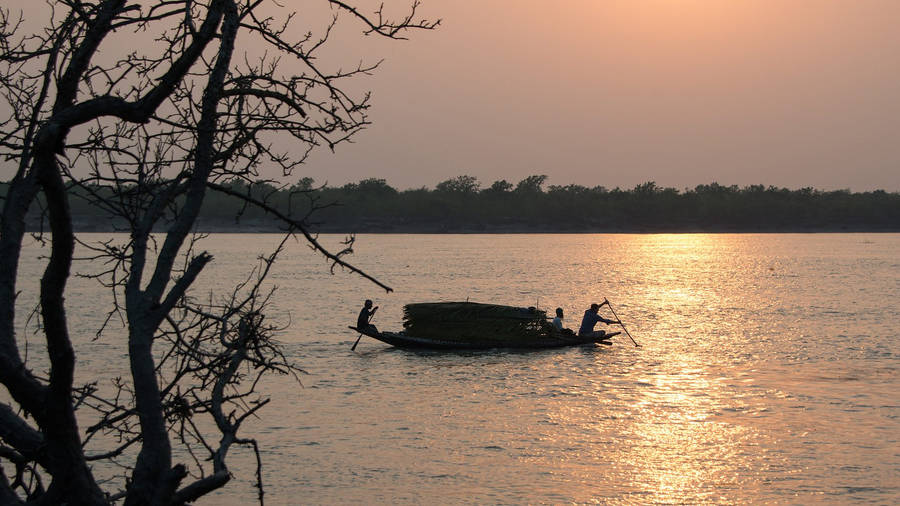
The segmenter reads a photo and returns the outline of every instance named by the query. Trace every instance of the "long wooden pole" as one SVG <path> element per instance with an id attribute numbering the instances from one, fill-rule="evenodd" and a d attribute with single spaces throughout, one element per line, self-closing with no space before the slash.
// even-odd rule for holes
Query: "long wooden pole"
<path id="1" fill-rule="evenodd" d="M 361 331 L 356 341 L 352 347 L 351 346 L 351 351 L 355 351 L 355 349 L 360 341 L 363 334 Z M 374 319 L 375 315 L 376 314 L 372 314 L 367 324 L 372 322 L 371 321 Z"/>
<path id="2" fill-rule="evenodd" d="M 641 345 L 637 343 L 631 335 L 627 328 L 625 327 L 624 323 L 622 323 L 620 318 L 619 318 L 609 302 L 605 297 L 604 302 L 610 309 L 617 320 L 617 322 L 623 329 L 632 341 L 636 347 L 641 347 Z"/>

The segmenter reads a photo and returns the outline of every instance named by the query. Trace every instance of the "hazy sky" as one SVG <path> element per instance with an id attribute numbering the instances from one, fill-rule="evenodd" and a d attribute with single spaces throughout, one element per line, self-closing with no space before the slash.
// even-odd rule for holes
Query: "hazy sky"
<path id="1" fill-rule="evenodd" d="M 389 47 L 381 74 L 373 79 L 375 125 L 336 156 L 315 156 L 308 166 L 310 176 L 337 184 L 375 175 L 398 187 L 432 186 L 442 180 L 464 173 L 476 176 L 485 185 L 502 178 L 515 182 L 530 174 L 549 174 L 549 183 L 631 187 L 648 179 L 677 189 L 710 182 L 801 187 L 900 190 L 900 0 L 495 0 L 489 1 L 425 0 L 423 12 L 444 19 L 438 32 L 414 34 L 412 40 Z"/>
<path id="2" fill-rule="evenodd" d="M 461 174 L 475 175 L 485 187 L 498 178 L 516 182 L 531 174 L 548 174 L 550 183 L 629 188 L 646 180 L 680 189 L 710 182 L 838 189 L 900 191 L 900 0 L 423 0 L 422 14 L 444 20 L 438 31 L 413 33 L 410 40 L 386 44 L 367 36 L 354 39 L 360 54 L 387 58 L 379 73 L 365 83 L 373 92 L 372 127 L 333 154 L 326 150 L 312 156 L 302 174 L 336 186 L 368 177 L 381 177 L 397 188 L 428 186 Z M 301 9 L 310 2 L 287 1 L 285 5 Z M 407 4 L 408 0 L 387 0 L 388 7 Z M 14 7 L 24 0 L 6 0 Z"/>

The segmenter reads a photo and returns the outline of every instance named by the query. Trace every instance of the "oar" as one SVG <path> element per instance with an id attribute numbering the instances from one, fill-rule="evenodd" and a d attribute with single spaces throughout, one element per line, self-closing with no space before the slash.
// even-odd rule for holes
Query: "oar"
<path id="1" fill-rule="evenodd" d="M 360 341 L 363 334 L 361 333 L 360 333 L 357 340 L 351 348 L 351 351 L 355 351 L 355 349 Z"/>
<path id="2" fill-rule="evenodd" d="M 608 300 L 605 297 L 604 302 L 610 309 L 618 321 L 617 322 L 623 329 L 632 341 L 637 348 L 642 346 L 636 342 L 628 330 L 617 315 Z"/>
<path id="3" fill-rule="evenodd" d="M 358 338 L 354 344 L 351 348 L 351 351 L 355 351 L 355 349 L 360 341 L 363 334 L 361 331 L 358 337 Z M 375 315 L 373 314 L 369 320 L 369 324 L 374 319 Z"/>

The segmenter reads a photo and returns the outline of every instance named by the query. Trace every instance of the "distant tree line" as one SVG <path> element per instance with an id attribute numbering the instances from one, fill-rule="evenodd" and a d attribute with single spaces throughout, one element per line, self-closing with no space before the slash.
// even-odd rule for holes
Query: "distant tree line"
<path id="1" fill-rule="evenodd" d="M 275 187 L 269 182 L 232 181 L 221 186 L 233 193 L 219 192 L 205 199 L 198 227 L 209 231 L 226 230 L 251 231 L 275 230 L 277 212 L 302 217 L 319 232 L 426 232 L 431 233 L 476 232 L 625 232 L 694 231 L 900 231 L 900 193 L 879 190 L 853 193 L 848 190 L 824 191 L 808 188 L 795 190 L 759 185 L 740 187 L 710 183 L 683 190 L 659 186 L 652 180 L 629 189 L 547 184 L 547 175 L 531 175 L 514 184 L 502 179 L 484 187 L 474 176 L 462 175 L 438 183 L 434 188 L 396 190 L 385 179 L 369 178 L 337 187 L 317 186 L 312 178 L 303 178 L 289 186 Z M 116 225 L 76 195 L 87 190 L 73 187 L 72 208 L 79 230 L 107 230 Z M 246 200 L 236 195 L 247 195 L 267 206 L 246 207 Z M 37 227 L 39 210 L 35 210 L 32 223 Z M 93 187 L 92 192 L 112 191 Z"/>

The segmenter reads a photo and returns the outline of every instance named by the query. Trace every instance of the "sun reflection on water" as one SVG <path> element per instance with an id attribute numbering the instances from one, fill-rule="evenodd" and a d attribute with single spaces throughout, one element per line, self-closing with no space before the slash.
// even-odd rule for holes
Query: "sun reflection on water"
<path id="1" fill-rule="evenodd" d="M 667 504 L 691 502 L 730 502 L 739 499 L 745 491 L 765 486 L 759 470 L 784 463 L 765 449 L 775 444 L 754 417 L 766 412 L 766 393 L 750 395 L 737 393 L 754 382 L 754 375 L 741 367 L 753 354 L 744 346 L 746 319 L 728 317 L 738 309 L 745 315 L 747 305 L 760 304 L 753 294 L 771 273 L 768 266 L 753 263 L 735 254 L 744 239 L 739 236 L 698 234 L 629 235 L 618 239 L 629 259 L 607 275 L 615 278 L 630 291 L 617 298 L 641 301 L 645 313 L 634 302 L 617 305 L 619 315 L 637 323 L 630 327 L 647 346 L 640 355 L 626 354 L 618 347 L 615 351 L 617 361 L 613 370 L 604 371 L 608 379 L 595 385 L 594 404 L 573 408 L 570 403 L 561 406 L 554 419 L 559 426 L 591 427 L 593 453 L 557 457 L 561 473 L 570 477 L 569 486 L 582 485 L 577 501 Z M 598 469 L 607 474 L 604 485 L 615 484 L 616 494 L 595 495 Z M 551 446 L 580 448 L 567 430 L 555 432 L 562 437 Z M 610 358 L 599 354 L 597 363 L 609 368 Z M 747 286 L 747 280 L 761 279 L 760 283 Z"/>
<path id="2" fill-rule="evenodd" d="M 700 490 L 709 499 L 724 487 L 733 486 L 738 474 L 733 465 L 740 462 L 734 459 L 734 443 L 746 436 L 743 430 L 732 425 L 711 420 L 721 407 L 712 391 L 719 388 L 718 381 L 704 377 L 702 369 L 691 369 L 691 363 L 685 363 L 680 374 L 645 376 L 637 381 L 642 392 L 631 410 L 633 420 L 624 433 L 631 443 L 624 448 L 620 456 L 634 472 L 629 484 L 645 500 L 655 503 L 678 503 L 686 500 L 685 491 L 692 491 L 690 496 L 696 499 Z"/>

